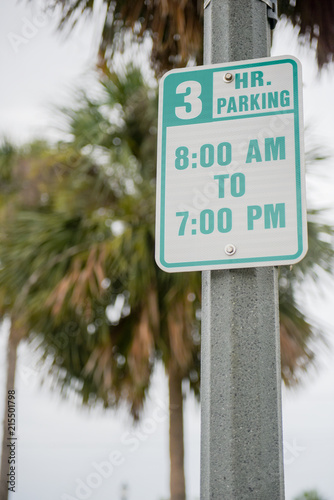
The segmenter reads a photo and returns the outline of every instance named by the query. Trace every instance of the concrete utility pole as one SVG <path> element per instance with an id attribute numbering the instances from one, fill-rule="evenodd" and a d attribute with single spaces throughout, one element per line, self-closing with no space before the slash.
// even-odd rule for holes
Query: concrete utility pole
<path id="1" fill-rule="evenodd" d="M 201 500 L 284 500 L 282 446 L 280 366 L 277 269 L 272 267 L 253 268 L 203 272 L 202 365 L 201 403 L 202 407 L 201 476 Z M 206 0 L 204 22 L 204 64 L 210 64 L 265 57 L 269 55 L 270 31 L 267 13 L 271 0 Z"/>

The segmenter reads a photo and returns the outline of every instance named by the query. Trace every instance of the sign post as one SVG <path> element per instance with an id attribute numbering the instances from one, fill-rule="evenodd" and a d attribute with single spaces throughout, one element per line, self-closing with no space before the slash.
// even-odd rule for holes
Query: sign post
<path id="1" fill-rule="evenodd" d="M 292 57 L 269 58 L 270 32 L 276 0 L 206 0 L 204 7 L 204 67 L 170 71 L 160 82 L 156 236 L 156 262 L 167 272 L 202 270 L 201 435 L 201 500 L 284 500 L 281 398 L 280 349 L 277 266 L 295 263 L 302 259 L 307 250 L 307 239 L 303 152 L 303 130 L 300 63 Z"/>
<path id="2" fill-rule="evenodd" d="M 278 289 L 277 269 L 271 266 L 253 268 L 203 272 L 202 310 L 201 405 L 201 500 L 221 499 L 238 500 L 284 500 L 282 425 L 281 406 Z M 204 51 L 206 64 L 264 57 L 269 56 L 270 32 L 267 17 L 267 6 L 259 0 L 211 0 L 205 9 L 204 26 Z"/>

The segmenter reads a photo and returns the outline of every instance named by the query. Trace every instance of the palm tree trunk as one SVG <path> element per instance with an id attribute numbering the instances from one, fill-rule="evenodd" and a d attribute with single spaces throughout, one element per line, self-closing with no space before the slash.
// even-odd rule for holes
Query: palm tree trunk
<path id="1" fill-rule="evenodd" d="M 1 458 L 0 483 L 0 500 L 8 500 L 8 484 L 7 484 L 9 469 L 9 465 L 8 461 L 9 457 L 10 449 L 7 445 L 9 444 L 8 437 L 8 391 L 12 391 L 14 388 L 17 353 L 17 349 L 19 342 L 18 336 L 12 321 L 7 347 L 7 372 L 6 381 L 5 402 L 4 407 L 5 411 L 3 421 L 3 434 Z"/>
<path id="2" fill-rule="evenodd" d="M 169 404 L 170 426 L 170 493 L 171 495 L 170 500 L 186 500 L 185 490 L 184 461 L 183 423 L 183 409 L 182 386 L 182 377 L 175 361 L 171 360 L 169 364 Z"/>

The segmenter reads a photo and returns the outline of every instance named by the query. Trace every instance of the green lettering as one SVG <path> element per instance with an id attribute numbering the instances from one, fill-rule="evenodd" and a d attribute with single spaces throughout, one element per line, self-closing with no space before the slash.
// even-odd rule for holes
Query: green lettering
<path id="1" fill-rule="evenodd" d="M 220 166 L 225 166 L 230 164 L 231 163 L 232 153 L 232 148 L 231 144 L 227 142 L 224 142 L 217 145 L 217 161 Z"/>
<path id="2" fill-rule="evenodd" d="M 223 208 L 218 211 L 217 216 L 217 227 L 219 232 L 224 233 L 231 231 L 232 227 L 232 213 L 231 209 L 227 208 Z"/>
<path id="3" fill-rule="evenodd" d="M 231 175 L 231 195 L 234 197 L 240 197 L 244 195 L 245 193 L 245 175 L 242 173 L 236 173 Z"/>
<path id="4" fill-rule="evenodd" d="M 236 89 L 240 89 L 242 83 L 243 88 L 247 88 L 248 86 L 248 73 L 243 73 L 242 76 L 243 74 L 242 78 L 240 73 L 236 73 L 235 80 L 235 87 Z"/>
<path id="5" fill-rule="evenodd" d="M 271 227 L 276 228 L 278 227 L 282 228 L 286 227 L 285 218 L 285 203 L 279 203 L 274 206 L 273 204 L 268 204 L 264 205 L 264 225 L 265 229 L 270 229 Z"/>
<path id="6" fill-rule="evenodd" d="M 227 113 L 228 113 L 232 112 L 230 111 L 237 112 L 237 108 L 235 100 L 234 96 L 233 98 L 232 96 L 229 100 L 227 111 Z"/>
<path id="7" fill-rule="evenodd" d="M 221 114 L 221 112 L 222 108 L 226 106 L 226 99 L 224 98 L 219 98 L 217 101 L 217 113 L 220 114 Z"/>
<path id="8" fill-rule="evenodd" d="M 243 96 L 239 96 L 239 111 L 248 111 L 248 96 L 244 95 Z"/>
<path id="9" fill-rule="evenodd" d="M 290 94 L 288 90 L 284 90 L 280 92 L 280 104 L 282 107 L 286 107 L 290 105 Z"/>
<path id="10" fill-rule="evenodd" d="M 265 161 L 270 161 L 271 159 L 276 160 L 278 159 L 278 154 L 279 156 L 280 161 L 281 160 L 286 158 L 285 151 L 285 137 L 283 136 L 284 137 L 270 138 L 265 138 Z"/>
<path id="11" fill-rule="evenodd" d="M 254 228 L 254 221 L 260 219 L 260 218 L 262 214 L 262 210 L 260 206 L 253 205 L 255 206 L 248 206 L 247 209 L 247 216 L 248 226 L 248 230 L 253 230 Z"/>
<path id="12" fill-rule="evenodd" d="M 226 179 L 230 178 L 228 174 L 222 174 L 218 175 L 215 175 L 213 179 L 218 180 L 218 184 L 219 192 L 218 190 L 219 196 L 219 198 L 224 198 L 225 194 L 224 185 L 225 179 Z"/>
<path id="13" fill-rule="evenodd" d="M 277 108 L 278 106 L 278 92 L 269 92 L 268 95 L 268 108 L 273 108 L 271 107 Z"/>
<path id="14" fill-rule="evenodd" d="M 262 93 L 262 109 L 266 109 L 267 105 L 266 107 L 266 93 Z"/>
<path id="15" fill-rule="evenodd" d="M 250 104 L 251 110 L 257 109 L 260 110 L 260 105 L 259 107 L 258 101 L 260 94 L 251 94 L 250 98 Z"/>
<path id="16" fill-rule="evenodd" d="M 263 72 L 261 71 L 253 71 L 255 72 L 251 72 L 251 87 L 262 86 L 264 86 L 263 77 Z"/>
<path id="17" fill-rule="evenodd" d="M 263 160 L 262 159 L 259 147 L 258 142 L 257 140 L 250 140 L 249 145 L 246 161 L 246 163 L 251 163 L 255 158 L 256 162 L 260 162 Z"/>

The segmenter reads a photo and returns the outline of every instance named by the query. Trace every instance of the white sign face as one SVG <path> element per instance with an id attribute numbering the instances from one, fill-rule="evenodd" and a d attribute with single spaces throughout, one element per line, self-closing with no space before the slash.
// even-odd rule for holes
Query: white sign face
<path id="1" fill-rule="evenodd" d="M 307 251 L 307 235 L 303 149 L 302 86 L 300 62 L 294 58 L 287 56 L 229 63 L 169 71 L 160 82 L 156 234 L 156 262 L 166 272 L 286 265 L 302 260 Z"/>

